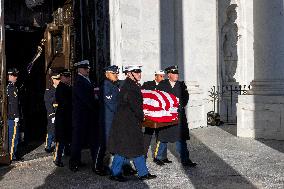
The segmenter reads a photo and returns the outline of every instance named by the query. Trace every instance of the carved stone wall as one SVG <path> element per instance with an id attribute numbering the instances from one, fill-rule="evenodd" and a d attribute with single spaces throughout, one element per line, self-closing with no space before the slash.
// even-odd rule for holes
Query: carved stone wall
<path id="1" fill-rule="evenodd" d="M 237 5 L 235 4 L 231 4 L 226 10 L 226 21 L 222 28 L 221 35 L 221 46 L 223 58 L 222 73 L 222 78 L 223 82 L 235 82 L 236 80 L 234 77 L 237 68 L 238 60 L 237 44 L 238 38 L 238 27 L 236 23 L 235 22 L 237 18 L 237 13 L 236 9 Z"/>

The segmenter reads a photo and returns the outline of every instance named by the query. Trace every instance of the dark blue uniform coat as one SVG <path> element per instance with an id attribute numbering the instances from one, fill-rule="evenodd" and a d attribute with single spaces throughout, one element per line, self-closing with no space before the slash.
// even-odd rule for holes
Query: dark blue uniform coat
<path id="1" fill-rule="evenodd" d="M 58 105 L 56 112 L 55 121 L 55 138 L 56 142 L 62 142 L 66 144 L 70 143 L 72 139 L 72 87 L 62 82 L 60 82 L 57 87 L 55 97 L 56 97 L 56 101 Z"/>
<path id="2" fill-rule="evenodd" d="M 115 83 L 107 79 L 103 81 L 103 83 L 100 88 L 100 115 L 99 120 L 101 129 L 104 139 L 105 142 L 107 138 L 108 138 L 114 115 L 117 109 L 117 104 L 118 96 L 119 92 L 118 83 Z"/>
<path id="3" fill-rule="evenodd" d="M 142 122 L 144 117 L 143 108 L 143 99 L 141 91 L 139 86 L 131 79 L 127 78 L 124 82 L 122 87 L 120 88 L 120 92 L 118 98 L 117 112 L 114 116 L 112 127 L 111 126 L 108 142 L 108 150 L 110 153 L 117 154 L 123 156 L 127 158 L 134 158 L 139 156 L 144 155 L 144 146 L 143 135 L 141 127 Z"/>
<path id="4" fill-rule="evenodd" d="M 93 161 L 97 158 L 95 157 L 97 152 L 96 145 L 100 139 L 99 138 L 99 131 L 97 126 L 95 123 L 95 100 L 94 89 L 92 83 L 79 74 L 76 78 L 73 88 L 73 94 L 72 99 L 73 103 L 72 120 L 72 125 L 73 129 L 72 134 L 71 159 L 71 160 L 76 162 L 80 161 L 81 155 L 81 150 L 84 145 L 88 145 L 91 150 Z"/>
<path id="5" fill-rule="evenodd" d="M 178 110 L 179 116 L 179 121 L 178 125 L 164 127 L 159 130 L 158 140 L 162 141 L 163 142 L 175 142 L 181 140 L 188 140 L 190 139 L 189 135 L 189 131 L 185 111 L 185 107 L 187 104 L 189 99 L 189 95 L 185 83 L 181 81 L 177 81 L 174 87 L 172 87 L 168 79 L 162 81 L 158 84 L 157 89 L 158 90 L 164 91 L 172 94 L 179 98 L 179 102 L 180 102 Z"/>
<path id="6" fill-rule="evenodd" d="M 18 90 L 16 86 L 16 85 L 11 82 L 9 82 L 7 86 L 8 108 L 8 119 L 10 120 L 14 120 L 15 118 L 19 118 L 19 103 L 18 94 Z"/>
<path id="7" fill-rule="evenodd" d="M 56 107 L 57 105 L 55 98 L 56 87 L 52 86 L 48 89 L 46 89 L 44 96 L 45 105 L 47 113 L 47 133 L 53 133 L 54 135 L 54 123 L 52 123 L 52 118 L 55 118 Z"/>

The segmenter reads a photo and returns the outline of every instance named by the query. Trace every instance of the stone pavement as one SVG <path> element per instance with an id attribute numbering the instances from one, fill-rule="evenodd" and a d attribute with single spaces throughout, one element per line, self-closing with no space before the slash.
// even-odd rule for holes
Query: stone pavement
<path id="1" fill-rule="evenodd" d="M 284 141 L 275 141 L 255 140 L 243 138 L 239 138 L 235 136 L 236 126 L 222 126 L 220 127 L 208 127 L 191 130 L 191 139 L 189 143 L 190 148 L 191 158 L 199 164 L 197 168 L 184 168 L 178 162 L 177 155 L 174 149 L 174 145 L 170 145 L 168 155 L 168 157 L 175 162 L 162 167 L 159 167 L 148 160 L 149 169 L 151 173 L 159 175 L 157 179 L 143 182 L 138 180 L 134 177 L 129 177 L 129 181 L 125 183 L 120 183 L 108 180 L 108 177 L 100 177 L 92 173 L 90 166 L 83 167 L 80 172 L 72 173 L 66 166 L 63 168 L 57 168 L 53 165 L 51 156 L 47 157 L 43 157 L 28 161 L 15 163 L 8 167 L 0 167 L 0 188 L 67 188 L 103 188 L 107 189 L 116 188 L 138 188 L 159 188 L 163 189 L 170 188 L 178 188 L 182 189 L 186 188 L 230 189 L 228 188 L 238 189 L 275 188 L 284 189 Z M 88 152 L 84 152 L 84 162 L 90 163 Z M 64 163 L 67 165 L 67 158 Z"/>

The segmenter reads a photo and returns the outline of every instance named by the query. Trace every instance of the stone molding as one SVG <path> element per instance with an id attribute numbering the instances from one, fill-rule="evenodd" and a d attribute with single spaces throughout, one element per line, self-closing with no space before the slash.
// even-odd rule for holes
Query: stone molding
<path id="1" fill-rule="evenodd" d="M 251 82 L 252 89 L 248 92 L 248 94 L 255 95 L 266 95 L 273 96 L 284 95 L 284 80 L 278 80 L 268 81 L 270 80 L 264 81 L 255 81 L 255 80 Z"/>
<path id="2" fill-rule="evenodd" d="M 284 96 L 276 96 L 270 97 L 272 96 L 250 95 L 246 95 L 244 96 L 239 96 L 237 107 L 238 123 L 237 132 L 237 136 L 242 137 L 246 137 L 258 139 L 261 138 L 267 139 L 284 140 Z"/>

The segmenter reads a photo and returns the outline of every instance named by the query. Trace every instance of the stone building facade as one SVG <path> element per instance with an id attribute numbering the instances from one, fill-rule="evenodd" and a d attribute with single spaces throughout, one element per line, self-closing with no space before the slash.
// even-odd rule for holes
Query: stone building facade
<path id="1" fill-rule="evenodd" d="M 214 110 L 220 113 L 222 120 L 228 123 L 237 124 L 237 136 L 244 137 L 273 139 L 284 140 L 284 76 L 283 72 L 284 50 L 284 9 L 283 0 L 134 0 L 96 0 L 95 4 L 85 3 L 77 7 L 82 7 L 89 11 L 87 18 L 81 12 L 73 19 L 82 33 L 74 37 L 80 41 L 81 47 L 70 48 L 70 58 L 81 59 L 90 56 L 95 74 L 94 80 L 99 81 L 102 76 L 102 68 L 109 64 L 115 64 L 121 67 L 131 64 L 143 65 L 142 82 L 153 79 L 155 70 L 163 69 L 170 65 L 178 65 L 180 70 L 180 78 L 185 81 L 189 89 L 190 97 L 187 113 L 190 129 L 207 126 L 207 112 Z M 5 82 L 5 55 L 3 54 L 5 34 L 3 30 L 4 21 L 3 16 L 3 1 L 1 1 L 1 65 L 2 87 Z M 240 95 L 239 91 L 233 90 L 240 86 L 244 87 L 251 86 L 246 95 Z M 208 96 L 212 90 L 219 97 L 213 106 L 212 98 Z M 84 1 L 69 0 L 74 9 L 74 4 Z M 89 49 L 80 53 L 78 49 Z M 74 40 L 70 34 L 70 41 Z M 4 88 L 1 88 L 3 94 Z"/>
<path id="2" fill-rule="evenodd" d="M 190 100 L 187 110 L 190 129 L 206 125 L 206 115 L 213 107 L 208 93 L 214 85 L 221 88 L 225 86 L 252 86 L 247 95 L 221 96 L 217 108 L 225 120 L 223 112 L 229 111 L 235 116 L 229 118 L 237 123 L 238 131 L 238 136 L 245 137 L 275 139 L 284 140 L 283 111 L 284 96 L 283 76 L 284 40 L 283 36 L 284 24 L 284 19 L 283 15 L 284 7 L 282 0 L 173 0 L 112 0 L 110 4 L 110 57 L 111 63 L 121 66 L 129 64 L 138 64 L 143 65 L 143 72 L 142 77 L 144 81 L 153 79 L 154 70 L 163 69 L 170 65 L 179 65 L 181 79 L 185 81 L 188 86 L 190 94 Z M 226 98 L 232 98 L 229 109 Z"/>

